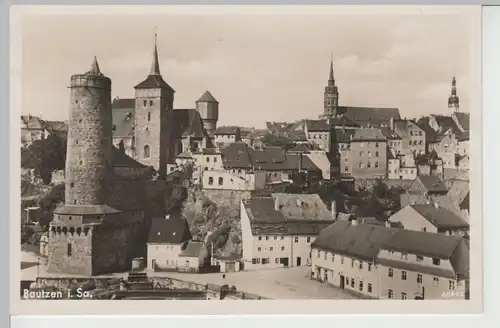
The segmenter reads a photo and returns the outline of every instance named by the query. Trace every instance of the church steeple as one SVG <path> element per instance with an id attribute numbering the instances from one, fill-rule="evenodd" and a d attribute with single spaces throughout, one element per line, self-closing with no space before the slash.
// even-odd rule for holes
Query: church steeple
<path id="1" fill-rule="evenodd" d="M 161 76 L 160 70 L 159 67 L 158 53 L 157 46 L 157 35 L 155 32 L 154 37 L 154 41 L 153 58 L 152 65 L 151 63 L 150 75 Z"/>
<path id="2" fill-rule="evenodd" d="M 452 80 L 451 94 L 449 98 L 448 99 L 448 108 L 452 108 L 456 111 L 458 111 L 459 107 L 459 98 L 457 94 L 456 82 L 456 78 L 454 76 Z"/>
<path id="3" fill-rule="evenodd" d="M 324 116 L 336 116 L 337 114 L 338 103 L 339 95 L 337 86 L 335 84 L 333 65 L 333 55 L 332 53 L 330 65 L 329 76 L 327 84 L 324 91 Z"/>

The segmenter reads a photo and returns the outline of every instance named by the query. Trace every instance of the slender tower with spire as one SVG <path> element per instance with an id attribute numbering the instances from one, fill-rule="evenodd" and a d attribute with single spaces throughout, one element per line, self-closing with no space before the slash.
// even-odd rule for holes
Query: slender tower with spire
<path id="1" fill-rule="evenodd" d="M 451 94 L 448 99 L 448 108 L 452 108 L 455 111 L 459 111 L 459 98 L 457 94 L 456 81 L 456 79 L 457 78 L 453 77 L 452 82 Z"/>
<path id="2" fill-rule="evenodd" d="M 134 125 L 135 145 L 134 158 L 139 162 L 145 165 L 152 166 L 158 173 L 161 178 L 165 178 L 166 172 L 167 164 L 171 162 L 173 149 L 172 144 L 172 125 L 174 94 L 174 89 L 165 82 L 161 74 L 158 57 L 157 36 L 155 32 L 154 39 L 153 56 L 149 74 L 145 80 L 135 86 L 135 121 Z"/>
<path id="3" fill-rule="evenodd" d="M 324 116 L 328 116 L 332 117 L 337 115 L 337 111 L 339 98 L 338 88 L 335 84 L 333 64 L 333 54 L 332 54 L 330 66 L 329 77 L 328 82 L 324 90 Z"/>

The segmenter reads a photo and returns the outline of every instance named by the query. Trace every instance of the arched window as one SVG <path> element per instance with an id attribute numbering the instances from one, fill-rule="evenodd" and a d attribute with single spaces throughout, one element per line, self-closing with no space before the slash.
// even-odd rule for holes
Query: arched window
<path id="1" fill-rule="evenodd" d="M 219 185 L 223 185 L 223 178 L 221 177 L 218 178 L 218 183 Z"/>
<path id="2" fill-rule="evenodd" d="M 207 163 L 210 162 L 210 158 L 208 157 L 206 157 L 206 161 Z"/>
<path id="3" fill-rule="evenodd" d="M 213 177 L 209 177 L 208 183 L 209 185 L 213 185 Z"/>
<path id="4" fill-rule="evenodd" d="M 151 119 L 151 114 L 152 113 L 148 112 L 147 119 L 149 122 Z"/>
<path id="5" fill-rule="evenodd" d="M 150 149 L 149 145 L 145 145 L 144 148 L 143 153 L 143 157 L 145 158 L 149 158 L 150 156 Z"/>
<path id="6" fill-rule="evenodd" d="M 153 100 L 150 100 L 149 105 L 152 106 L 153 106 Z"/>

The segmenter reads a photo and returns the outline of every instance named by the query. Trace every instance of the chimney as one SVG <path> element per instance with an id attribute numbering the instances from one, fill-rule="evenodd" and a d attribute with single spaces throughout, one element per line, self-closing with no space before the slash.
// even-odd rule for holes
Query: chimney
<path id="1" fill-rule="evenodd" d="M 394 117 L 391 117 L 390 120 L 390 130 L 393 131 L 394 131 Z"/>
<path id="2" fill-rule="evenodd" d="M 351 221 L 351 225 L 354 226 L 358 225 L 358 221 L 357 218 L 353 218 Z"/>
<path id="3" fill-rule="evenodd" d="M 336 208 L 336 202 L 334 199 L 331 203 L 331 214 L 334 220 L 335 218 L 336 220 L 337 215 Z"/>
<path id="4" fill-rule="evenodd" d="M 274 200 L 274 207 L 276 211 L 279 211 L 280 210 L 280 206 L 278 197 L 275 197 Z"/>

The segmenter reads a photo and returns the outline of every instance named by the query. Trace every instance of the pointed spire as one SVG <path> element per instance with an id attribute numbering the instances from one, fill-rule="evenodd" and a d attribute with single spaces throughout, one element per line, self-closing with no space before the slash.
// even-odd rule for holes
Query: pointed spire
<path id="1" fill-rule="evenodd" d="M 154 75 L 161 76 L 159 66 L 158 56 L 157 45 L 157 34 L 155 31 L 154 38 L 154 42 L 153 59 L 150 72 L 150 75 Z"/>
<path id="2" fill-rule="evenodd" d="M 333 52 L 331 55 L 331 59 L 329 75 L 329 80 L 328 78 L 329 85 L 334 85 L 335 80 L 334 79 L 333 62 Z"/>
<path id="3" fill-rule="evenodd" d="M 96 75 L 100 75 L 103 73 L 101 73 L 97 59 L 97 58 L 95 55 L 89 71 L 90 74 Z"/>

